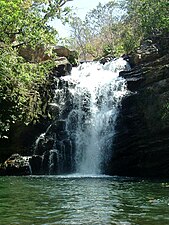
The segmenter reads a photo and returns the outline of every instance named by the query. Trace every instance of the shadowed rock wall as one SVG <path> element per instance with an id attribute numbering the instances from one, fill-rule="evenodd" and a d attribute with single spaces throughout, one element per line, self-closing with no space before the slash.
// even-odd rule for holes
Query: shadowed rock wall
<path id="1" fill-rule="evenodd" d="M 140 53 L 142 56 L 139 61 L 135 62 L 135 65 L 130 72 L 121 72 L 121 74 L 127 81 L 128 88 L 131 92 L 131 94 L 123 99 L 122 104 L 121 111 L 117 121 L 116 131 L 117 131 L 114 139 L 113 152 L 111 161 L 108 173 L 114 175 L 132 176 L 153 177 L 165 178 L 169 176 L 169 54 L 167 54 L 165 48 L 165 55 L 159 54 L 158 51 L 154 52 L 149 51 L 148 56 L 146 54 L 147 49 L 145 47 Z"/>

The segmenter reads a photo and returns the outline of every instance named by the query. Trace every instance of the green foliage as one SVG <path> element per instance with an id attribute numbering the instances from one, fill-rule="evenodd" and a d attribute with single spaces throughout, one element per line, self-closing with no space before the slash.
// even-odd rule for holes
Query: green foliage
<path id="1" fill-rule="evenodd" d="M 133 23 L 133 27 L 135 23 L 135 27 L 137 24 L 137 32 L 141 32 L 143 33 L 145 37 L 153 35 L 160 33 L 161 34 L 169 32 L 169 12 L 168 14 L 169 8 L 169 1 L 167 0 L 128 0 L 128 11 L 129 19 L 133 21 L 136 21 Z"/>
<path id="2" fill-rule="evenodd" d="M 75 49 L 73 52 L 73 49 L 68 57 L 68 60 L 71 64 L 73 66 L 77 66 L 78 65 L 78 61 L 79 55 L 77 51 Z"/>
<path id="3" fill-rule="evenodd" d="M 139 46 L 142 36 L 142 35 L 137 33 L 136 31 L 135 33 L 133 27 L 130 26 L 130 24 L 126 24 L 125 28 L 122 30 L 121 35 L 121 44 L 124 51 L 122 51 L 128 54 L 132 51 L 137 47 Z"/>
<path id="4" fill-rule="evenodd" d="M 109 1 L 108 3 L 104 4 L 99 3 L 96 8 L 88 12 L 84 21 L 78 20 L 78 23 L 74 23 L 74 26 L 72 30 L 72 36 L 74 40 L 75 44 L 84 55 L 88 55 L 89 54 L 96 57 L 107 54 L 111 52 L 116 52 L 117 56 L 121 55 L 119 54 L 129 53 L 133 50 L 140 45 L 140 41 L 144 38 L 150 38 L 155 35 L 159 34 L 162 36 L 167 36 L 169 32 L 169 0 L 120 0 L 116 1 Z M 92 49 L 88 47 L 92 45 Z"/>
<path id="5" fill-rule="evenodd" d="M 0 51 L 0 84 L 1 82 L 0 91 L 0 106 L 1 104 L 0 113 L 0 135 L 1 135 L 8 131 L 11 125 L 17 121 L 23 121 L 26 125 L 32 122 L 36 122 L 42 114 L 42 103 L 40 93 L 40 88 L 45 84 L 46 80 L 46 76 L 53 67 L 55 62 L 50 61 L 45 63 L 37 64 L 33 64 L 24 62 L 23 58 L 18 55 L 16 50 L 8 49 L 4 49 Z"/>
<path id="6" fill-rule="evenodd" d="M 108 56 L 106 55 L 112 54 L 113 56 L 112 47 L 112 46 L 108 44 L 105 44 L 103 47 L 103 56 Z"/>
<path id="7" fill-rule="evenodd" d="M 34 53 L 42 47 L 44 51 L 49 50 L 49 46 L 56 43 L 56 37 L 57 31 L 49 26 L 49 21 L 56 17 L 60 18 L 69 12 L 69 8 L 63 8 L 64 4 L 71 0 L 7 0 L 1 0 L 0 3 L 0 75 L 0 137 L 6 136 L 10 128 L 10 126 L 18 121 L 24 122 L 25 124 L 34 123 L 38 120 L 43 113 L 43 105 L 41 96 L 42 88 L 47 82 L 46 77 L 55 65 L 52 59 L 48 61 L 36 63 L 32 63 L 26 62 L 20 54 L 20 48 L 27 49 L 32 49 Z"/>
<path id="8" fill-rule="evenodd" d="M 141 21 L 142 23 L 142 27 L 146 34 L 149 34 L 159 32 L 169 31 L 169 1 L 165 0 L 153 0 L 155 1 L 149 0 L 150 1 L 144 0 L 141 5 L 139 10 L 139 14 L 142 19 Z M 146 16 L 144 16 L 144 12 L 148 12 L 146 14 Z"/>
<path id="9" fill-rule="evenodd" d="M 23 0 L 0 0 L 0 41 L 4 44 L 8 44 L 6 45 L 12 44 L 13 46 L 22 45 L 27 45 L 31 46 L 35 48 L 38 45 L 55 43 L 55 37 L 58 32 L 48 25 L 48 22 L 55 18 L 56 16 L 60 18 L 62 14 L 64 15 L 68 13 L 70 9 L 67 7 L 62 10 L 61 11 L 61 7 L 69 0 L 55 0 L 47 1 L 43 0 L 39 1 Z"/>
<path id="10" fill-rule="evenodd" d="M 96 8 L 92 10 L 87 13 L 86 18 L 85 18 L 89 25 L 90 29 L 91 30 L 93 34 L 99 34 L 100 36 L 100 31 L 101 31 L 106 27 L 112 27 L 112 24 L 119 20 L 120 15 L 119 13 L 117 18 L 117 13 L 116 13 L 118 6 L 119 5 L 115 2 L 117 1 L 110 1 L 109 3 L 103 4 L 99 3 L 96 7 Z"/>

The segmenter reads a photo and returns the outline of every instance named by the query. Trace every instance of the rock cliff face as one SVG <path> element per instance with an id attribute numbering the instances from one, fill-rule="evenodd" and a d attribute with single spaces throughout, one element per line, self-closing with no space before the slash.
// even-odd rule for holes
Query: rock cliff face
<path id="1" fill-rule="evenodd" d="M 116 132 L 113 142 L 112 152 L 112 156 L 108 165 L 106 173 L 110 175 L 132 176 L 154 178 L 169 178 L 169 61 L 168 42 L 165 41 L 155 40 L 157 42 L 148 41 L 144 43 L 130 59 L 132 67 L 131 71 L 121 72 L 120 76 L 125 77 L 130 94 L 122 100 L 121 110 L 117 119 Z M 49 94 L 51 99 L 54 97 L 54 92 L 57 83 L 59 89 L 62 88 L 62 83 L 58 82 L 60 76 L 69 74 L 72 66 L 68 63 L 61 63 L 53 72 L 50 76 L 50 81 L 49 86 L 42 90 L 44 101 L 48 105 L 44 105 L 46 116 L 49 112 L 52 118 L 52 113 L 55 118 L 53 119 L 46 118 L 36 125 L 25 127 L 21 124 L 13 127 L 9 141 L 4 139 L 1 145 L 1 155 L 0 162 L 5 161 L 11 154 L 16 153 L 24 155 L 34 155 L 29 158 L 29 165 L 31 166 L 33 174 L 57 174 L 58 171 L 65 172 L 73 171 L 73 163 L 69 153 L 74 154 L 73 150 L 74 148 L 68 135 L 65 129 L 65 122 L 57 119 L 57 107 L 51 108 Z M 27 158 L 16 155 L 11 163 L 11 158 L 7 160 L 0 174 L 10 175 L 11 164 L 20 176 L 26 170 L 25 175 L 30 173 L 27 163 Z M 65 109 L 63 109 L 63 119 L 66 116 L 71 106 L 71 97 L 67 91 Z M 41 138 L 38 143 L 35 150 L 34 146 L 35 140 L 42 134 Z M 18 169 L 18 157 L 23 165 Z M 48 165 L 51 160 L 51 166 Z"/>
<path id="2" fill-rule="evenodd" d="M 165 55 L 162 54 L 159 47 L 149 43 L 148 47 L 143 46 L 135 56 L 134 66 L 130 72 L 121 72 L 121 74 L 127 81 L 128 88 L 131 92 L 130 95 L 123 99 L 122 104 L 121 111 L 117 121 L 116 131 L 116 135 L 114 139 L 113 152 L 109 170 L 109 173 L 114 175 L 152 177 L 164 178 L 169 177 L 169 55 L 166 51 L 167 45 L 165 51 Z"/>
<path id="3" fill-rule="evenodd" d="M 4 162 L 5 160 L 15 153 L 18 153 L 22 155 L 32 155 L 34 151 L 34 147 L 36 139 L 41 133 L 45 132 L 47 128 L 51 123 L 53 120 L 53 113 L 52 108 L 50 104 L 55 94 L 55 87 L 57 83 L 60 76 L 64 76 L 70 74 L 72 67 L 72 66 L 69 62 L 65 57 L 60 57 L 56 62 L 56 66 L 51 73 L 48 78 L 48 82 L 43 86 L 39 87 L 42 89 L 40 91 L 42 103 L 42 110 L 43 114 L 40 118 L 40 119 L 39 123 L 35 124 L 29 124 L 28 126 L 21 122 L 12 125 L 11 128 L 9 132 L 9 137 L 5 139 L 5 138 L 0 139 L 0 163 Z"/>

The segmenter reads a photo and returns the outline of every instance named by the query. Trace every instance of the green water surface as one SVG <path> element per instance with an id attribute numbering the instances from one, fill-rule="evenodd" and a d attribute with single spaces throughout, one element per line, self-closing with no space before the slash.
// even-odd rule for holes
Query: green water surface
<path id="1" fill-rule="evenodd" d="M 126 178 L 110 177 L 92 177 L 50 176 L 29 176 L 27 177 L 0 177 L 0 225 L 13 225 L 18 224 L 29 225 L 33 224 L 38 225 L 61 224 L 92 225 L 134 225 L 138 224 L 145 225 L 165 225 L 169 224 L 169 183 L 165 182 L 145 181 L 138 181 Z"/>

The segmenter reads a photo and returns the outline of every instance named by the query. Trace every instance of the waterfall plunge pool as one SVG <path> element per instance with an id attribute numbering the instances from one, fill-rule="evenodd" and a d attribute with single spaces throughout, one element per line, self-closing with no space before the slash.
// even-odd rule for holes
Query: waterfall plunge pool
<path id="1" fill-rule="evenodd" d="M 95 64 L 93 65 L 85 64 L 75 70 L 71 76 L 63 77 L 63 80 L 67 79 L 67 86 L 63 89 L 56 89 L 55 101 L 51 104 L 59 108 L 59 119 L 66 121 L 66 126 L 68 135 L 74 142 L 75 150 L 74 157 L 67 157 L 63 154 L 59 156 L 59 151 L 55 148 L 59 145 L 61 150 L 65 150 L 62 140 L 57 140 L 55 133 L 50 135 L 54 142 L 52 149 L 49 149 L 47 168 L 48 173 L 54 172 L 55 160 L 60 163 L 59 174 L 65 171 L 64 165 L 67 165 L 67 158 L 73 163 L 75 174 L 65 176 L 61 175 L 16 177 L 0 177 L 0 225 L 52 225 L 56 224 L 61 225 L 69 225 L 73 224 L 78 225 L 165 225 L 169 224 L 169 183 L 142 181 L 136 180 L 129 178 L 123 178 L 100 175 L 104 173 L 103 168 L 111 154 L 111 142 L 113 138 L 115 124 L 121 99 L 127 92 L 125 83 L 123 79 L 118 77 L 118 72 L 126 67 L 126 62 L 120 60 L 103 66 Z M 67 100 L 65 93 L 69 93 L 72 97 L 73 107 L 65 118 L 65 107 Z M 50 128 L 36 140 L 37 148 L 40 140 L 47 139 Z"/>
<path id="2" fill-rule="evenodd" d="M 69 175 L 70 176 L 39 176 L 17 177 L 0 177 L 0 225 L 12 225 L 16 224 L 27 225 L 49 225 L 53 224 L 64 225 L 69 225 L 73 224 L 78 225 L 165 225 L 169 224 L 169 197 L 168 193 L 169 189 L 169 183 L 142 181 L 135 180 L 130 178 L 124 178 L 104 176 L 93 176 L 89 177 Z"/>

